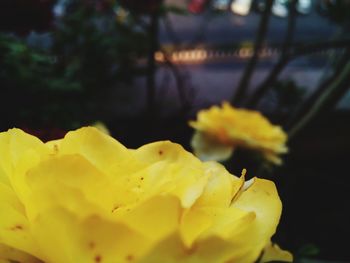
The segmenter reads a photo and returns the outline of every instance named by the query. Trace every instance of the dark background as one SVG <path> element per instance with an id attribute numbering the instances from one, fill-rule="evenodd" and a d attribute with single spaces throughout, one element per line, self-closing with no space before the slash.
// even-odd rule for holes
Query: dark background
<path id="1" fill-rule="evenodd" d="M 187 124 L 188 120 L 194 119 L 197 111 L 226 100 L 230 101 L 236 92 L 245 69 L 251 58 L 240 55 L 241 48 L 247 48 L 252 53 L 262 14 L 252 10 L 248 16 L 242 17 L 227 12 L 214 12 L 208 4 L 203 13 L 195 15 L 188 13 L 186 1 L 168 0 L 159 10 L 157 1 L 129 2 L 129 6 L 117 1 L 71 1 L 64 9 L 65 1 L 58 2 L 47 0 L 3 0 L 0 4 L 0 126 L 2 131 L 14 127 L 19 127 L 46 140 L 62 137 L 67 130 L 101 121 L 109 128 L 113 136 L 127 146 L 134 148 L 155 140 L 170 140 L 180 143 L 190 151 L 190 141 L 193 131 Z M 350 262 L 348 250 L 350 233 L 349 192 L 350 183 L 348 165 L 350 158 L 350 99 L 347 82 L 342 88 L 344 92 L 323 109 L 289 141 L 290 152 L 285 158 L 283 166 L 262 175 L 276 181 L 284 206 L 282 219 L 275 239 L 282 247 L 293 251 L 299 261 L 303 258 Z M 260 110 L 275 123 L 287 127 L 288 121 L 300 106 L 313 96 L 323 82 L 335 72 L 336 62 L 346 55 L 347 44 L 310 52 L 292 61 L 283 70 L 256 108 Z M 328 41 L 349 40 L 349 28 L 350 8 L 346 9 L 348 1 L 337 1 L 345 5 L 338 9 L 320 10 L 318 1 L 313 1 L 312 12 L 307 15 L 297 15 L 293 43 L 294 47 Z M 288 19 L 271 16 L 263 47 L 270 55 L 261 58 L 256 65 L 245 97 L 250 97 L 271 71 L 281 55 Z M 167 50 L 170 58 L 198 49 L 209 53 L 207 60 L 153 61 L 153 51 Z M 226 168 L 239 175 L 242 168 L 248 168 L 248 173 L 254 175 L 257 164 L 243 153 L 238 159 L 239 167 L 228 163 Z M 129 12 L 125 19 L 119 14 L 121 6 Z"/>

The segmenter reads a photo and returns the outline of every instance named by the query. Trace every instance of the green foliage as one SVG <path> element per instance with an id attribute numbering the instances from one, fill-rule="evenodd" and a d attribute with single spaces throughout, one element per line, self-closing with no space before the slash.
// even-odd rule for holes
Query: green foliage
<path id="1" fill-rule="evenodd" d="M 319 248 L 313 244 L 307 244 L 303 246 L 302 246 L 299 250 L 296 256 L 299 257 L 308 257 L 317 256 L 320 252 Z"/>
<path id="2" fill-rule="evenodd" d="M 2 122 L 12 126 L 33 126 L 41 127 L 46 126 L 71 128 L 96 121 L 107 119 L 109 114 L 106 101 L 110 99 L 111 95 L 115 90 L 130 84 L 135 76 L 145 73 L 137 68 L 137 60 L 146 54 L 149 42 L 145 32 L 139 28 L 135 20 L 130 19 L 126 22 L 121 22 L 116 19 L 112 9 L 101 12 L 90 6 L 77 2 L 67 16 L 58 21 L 55 29 L 51 32 L 52 46 L 47 50 L 40 50 L 29 47 L 22 39 L 12 36 L 0 35 L 0 88 L 2 93 L 0 111 L 3 117 Z M 118 103 L 118 97 L 114 103 Z M 132 92 L 131 88 L 128 92 Z"/>

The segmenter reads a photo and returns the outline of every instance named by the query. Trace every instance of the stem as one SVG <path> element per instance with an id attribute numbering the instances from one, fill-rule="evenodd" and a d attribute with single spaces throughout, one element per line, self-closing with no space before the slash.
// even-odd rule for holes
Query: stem
<path id="1" fill-rule="evenodd" d="M 162 52 L 164 55 L 165 64 L 171 69 L 174 75 L 176 82 L 176 84 L 180 101 L 182 107 L 182 111 L 185 113 L 190 107 L 191 105 L 187 98 L 185 89 L 184 85 L 180 72 L 177 67 L 173 64 L 167 53 L 163 50 L 162 51 Z"/>
<path id="2" fill-rule="evenodd" d="M 318 97 L 312 95 L 312 100 L 315 100 L 311 108 L 306 112 L 296 124 L 289 129 L 289 137 L 291 138 L 293 137 L 320 112 L 328 109 L 335 105 L 337 102 L 347 90 L 349 87 L 348 81 L 350 80 L 350 71 L 349 52 L 347 52 L 345 66 L 343 67 L 340 65 L 338 66 L 339 72 L 337 72 L 329 79 L 325 81 L 325 87 L 320 86 L 323 90 L 323 92 L 316 91 L 316 93 L 320 93 Z M 300 110 L 300 114 L 303 114 L 305 106 L 301 112 Z M 309 105 L 310 102 L 306 102 L 305 105 Z"/>
<path id="3" fill-rule="evenodd" d="M 282 47 L 280 59 L 261 85 L 257 89 L 250 100 L 248 101 L 247 106 L 250 107 L 255 107 L 275 82 L 279 75 L 287 64 L 289 59 L 290 59 L 289 55 L 289 51 L 291 47 L 294 37 L 295 28 L 296 20 L 296 5 L 298 0 L 292 0 L 290 6 L 287 29 L 284 41 Z"/>
<path id="4" fill-rule="evenodd" d="M 291 56 L 295 57 L 319 52 L 327 49 L 346 48 L 350 46 L 350 38 L 346 38 L 342 40 L 332 41 L 321 42 L 317 43 L 309 44 L 297 47 L 296 47 L 293 52 L 292 50 L 290 55 Z"/>
<path id="5" fill-rule="evenodd" d="M 248 64 L 244 72 L 240 82 L 236 93 L 232 99 L 232 104 L 239 105 L 245 96 L 247 87 L 249 86 L 251 77 L 258 60 L 261 49 L 267 32 L 268 24 L 271 12 L 271 10 L 274 0 L 267 0 L 266 6 L 261 18 L 257 35 L 255 42 L 254 48 L 253 55 Z"/>
<path id="6" fill-rule="evenodd" d="M 148 56 L 148 63 L 147 86 L 147 102 L 148 110 L 151 116 L 155 111 L 155 80 L 156 64 L 154 55 L 158 48 L 158 11 L 156 11 L 151 14 L 151 21 L 149 29 L 150 40 L 150 44 Z"/>
<path id="7" fill-rule="evenodd" d="M 172 23 L 167 14 L 163 19 L 164 25 L 167 33 L 173 42 L 178 46 L 180 46 L 181 42 L 177 36 Z"/>
<path id="8" fill-rule="evenodd" d="M 346 55 L 342 57 L 342 58 L 339 62 L 335 71 L 333 75 L 322 82 L 319 87 L 299 108 L 296 112 L 290 119 L 286 125 L 285 125 L 287 129 L 291 128 L 292 126 L 296 124 L 297 120 L 303 118 L 301 117 L 306 115 L 310 107 L 310 105 L 314 105 L 317 101 L 327 89 L 337 78 L 341 72 L 348 61 L 348 56 Z"/>
<path id="9" fill-rule="evenodd" d="M 289 63 L 300 56 L 306 55 L 318 52 L 329 49 L 344 48 L 350 46 L 350 41 L 346 39 L 345 40 L 335 41 L 331 41 L 316 43 L 294 48 L 294 51 L 290 48 L 286 55 L 280 59 L 270 74 L 265 80 L 257 89 L 256 93 L 254 94 L 252 98 L 247 104 L 248 107 L 252 107 L 256 106 L 261 98 L 268 90 L 273 84 L 278 76 Z"/>

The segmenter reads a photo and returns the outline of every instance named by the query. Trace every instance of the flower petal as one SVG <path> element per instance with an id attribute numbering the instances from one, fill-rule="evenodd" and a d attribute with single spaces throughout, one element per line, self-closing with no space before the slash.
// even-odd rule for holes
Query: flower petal
<path id="1" fill-rule="evenodd" d="M 161 192 L 166 192 L 178 196 L 181 201 L 182 206 L 186 208 L 192 206 L 202 193 L 207 182 L 209 175 L 205 173 L 205 169 L 200 161 L 190 153 L 185 151 L 180 145 L 165 141 L 164 142 L 160 142 L 148 144 L 134 151 L 135 157 L 141 162 L 148 164 L 148 167 L 140 172 L 145 175 L 145 179 L 151 187 L 145 191 L 151 195 Z"/>
<path id="2" fill-rule="evenodd" d="M 161 196 L 155 196 L 139 204 L 120 216 L 116 217 L 116 221 L 121 222 L 137 232 L 141 234 L 154 242 L 161 240 L 168 236 L 177 230 L 179 225 L 179 220 L 182 210 L 179 199 L 177 197 L 169 195 L 163 195 Z"/>
<path id="3" fill-rule="evenodd" d="M 31 234 L 29 222 L 26 217 L 24 208 L 11 188 L 1 183 L 0 184 L 0 244 L 8 246 L 17 250 L 25 251 L 31 255 L 40 255 L 37 245 Z"/>
<path id="4" fill-rule="evenodd" d="M 252 262 L 257 259 L 263 248 L 269 241 L 275 232 L 281 215 L 282 205 L 275 186 L 273 182 L 262 179 L 254 178 L 254 182 L 234 200 L 232 206 L 243 210 L 255 213 L 256 217 L 253 223 L 251 223 L 249 227 L 241 237 L 240 243 L 245 243 L 247 248 L 250 247 L 255 248 L 249 252 L 243 260 L 238 261 L 233 260 L 233 262 Z"/>
<path id="5" fill-rule="evenodd" d="M 130 163 L 131 154 L 129 150 L 113 138 L 93 127 L 85 127 L 72 132 L 68 132 L 64 139 L 59 142 L 58 153 L 61 155 L 80 154 L 97 168 L 106 173 L 109 174 L 112 167 L 118 165 L 123 167 L 119 171 L 126 168 L 136 164 L 134 162 Z"/>
<path id="6" fill-rule="evenodd" d="M 203 164 L 205 168 L 205 173 L 209 174 L 209 178 L 202 195 L 199 198 L 196 203 L 196 206 L 203 206 L 224 207 L 228 207 L 231 203 L 232 199 L 236 194 L 242 186 L 245 180 L 232 175 L 220 164 L 213 162 L 207 162 Z"/>
<path id="7" fill-rule="evenodd" d="M 11 185 L 23 203 L 26 201 L 27 186 L 23 177 L 28 170 L 38 164 L 42 156 L 48 153 L 48 152 L 45 146 L 40 140 L 35 137 L 25 133 L 18 129 L 12 129 L 7 132 L 0 134 L 0 178 L 8 177 L 1 180 Z"/>
<path id="8" fill-rule="evenodd" d="M 82 220 L 74 214 L 60 207 L 54 207 L 39 214 L 33 223 L 33 232 L 38 242 L 41 249 L 46 255 L 41 259 L 46 262 L 59 263 L 63 262 L 67 263 L 86 262 L 96 263 L 103 262 L 129 262 L 132 260 L 136 260 L 144 254 L 149 248 L 149 244 L 143 236 L 131 230 L 125 225 L 107 220 L 102 218 L 98 215 L 92 215 Z"/>
<path id="9" fill-rule="evenodd" d="M 27 211 L 30 219 L 34 218 L 42 210 L 54 206 L 60 205 L 73 212 L 74 211 L 84 217 L 89 214 L 98 212 L 109 216 L 116 203 L 125 203 L 134 198 L 130 192 L 128 197 L 125 186 L 119 185 L 115 183 L 105 174 L 92 165 L 90 162 L 80 155 L 64 155 L 62 156 L 54 156 L 42 162 L 36 167 L 30 170 L 27 174 L 27 180 L 31 193 L 28 197 Z"/>

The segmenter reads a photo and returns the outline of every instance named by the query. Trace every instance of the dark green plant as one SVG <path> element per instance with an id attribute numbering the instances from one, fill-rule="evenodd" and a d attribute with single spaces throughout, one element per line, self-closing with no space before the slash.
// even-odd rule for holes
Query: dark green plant
<path id="1" fill-rule="evenodd" d="M 52 46 L 46 50 L 39 50 L 29 47 L 21 38 L 5 35 L 0 36 L 1 62 L 0 66 L 1 110 L 4 126 L 58 127 L 71 128 L 99 120 L 108 120 L 110 116 L 110 106 L 118 104 L 118 96 L 110 96 L 117 90 L 131 85 L 133 79 L 141 74 L 145 74 L 145 70 L 137 66 L 138 59 L 146 55 L 148 46 L 148 38 L 146 33 L 138 28 L 137 24 L 131 17 L 126 21 L 120 21 L 116 18 L 112 8 L 101 11 L 78 0 L 71 7 L 67 15 L 59 20 L 51 34 Z M 122 91 L 131 94 L 132 89 Z"/>

